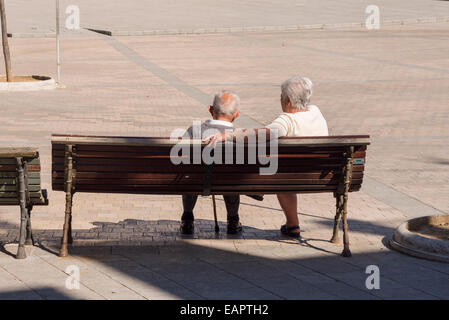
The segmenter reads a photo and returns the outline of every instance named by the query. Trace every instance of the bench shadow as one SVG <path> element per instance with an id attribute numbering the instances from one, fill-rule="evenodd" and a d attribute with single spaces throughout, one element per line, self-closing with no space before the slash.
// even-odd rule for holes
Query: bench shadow
<path id="1" fill-rule="evenodd" d="M 183 235 L 179 233 L 180 222 L 176 220 L 152 220 L 126 219 L 117 223 L 113 222 L 96 221 L 91 223 L 95 226 L 89 229 L 73 229 L 73 236 L 75 243 L 84 243 L 91 246 L 101 245 L 118 246 L 140 246 L 151 245 L 155 242 L 169 242 L 198 239 L 221 239 L 236 240 L 240 239 L 253 240 L 266 240 L 272 242 L 285 243 L 307 247 L 326 253 L 336 255 L 335 251 L 331 251 L 326 248 L 332 235 L 333 218 L 329 218 L 306 213 L 299 213 L 299 215 L 315 218 L 313 223 L 325 226 L 329 231 L 327 238 L 306 238 L 303 233 L 301 239 L 294 239 L 281 235 L 279 229 L 261 229 L 249 226 L 243 224 L 243 233 L 236 235 L 226 235 L 226 222 L 218 221 L 220 232 L 216 234 L 214 220 L 204 219 L 195 219 L 195 233 L 191 235 Z M 371 222 L 354 219 L 348 219 L 350 234 L 355 232 L 379 235 L 389 237 L 394 233 L 395 228 Z M 36 245 L 52 254 L 57 254 L 57 250 L 49 249 L 41 244 L 47 242 L 59 242 L 62 236 L 62 230 L 45 230 L 33 229 L 33 235 Z M 0 238 L 0 251 L 14 258 L 15 254 L 5 249 L 4 244 L 17 242 L 19 233 L 17 226 L 1 224 L 3 228 L 11 229 L 8 238 Z M 335 244 L 335 248 L 341 248 L 342 244 Z M 323 246 L 316 245 L 323 242 Z M 265 208 L 276 209 L 268 207 Z"/>
<path id="2" fill-rule="evenodd" d="M 390 236 L 395 232 L 396 226 L 387 226 L 371 221 L 367 221 L 355 219 L 348 218 L 349 232 L 350 234 L 354 232 L 364 233 L 377 235 Z M 332 228 L 333 224 L 333 218 L 328 220 L 317 220 L 316 223 L 325 226 Z"/>
<path id="3" fill-rule="evenodd" d="M 7 255 L 15 258 L 16 256 L 15 254 L 11 252 L 6 249 L 4 244 L 2 242 L 0 245 L 0 252 L 5 254 Z"/>

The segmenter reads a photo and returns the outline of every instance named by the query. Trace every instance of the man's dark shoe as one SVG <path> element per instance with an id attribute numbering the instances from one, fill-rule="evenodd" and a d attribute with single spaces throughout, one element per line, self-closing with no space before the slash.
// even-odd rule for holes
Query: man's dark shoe
<path id="1" fill-rule="evenodd" d="M 194 233 L 194 221 L 192 220 L 181 220 L 181 224 L 180 229 L 181 234 L 190 235 Z"/>
<path id="2" fill-rule="evenodd" d="M 228 221 L 227 228 L 227 234 L 237 234 L 241 232 L 242 232 L 242 224 L 238 221 L 240 220 L 230 220 L 232 221 Z"/>

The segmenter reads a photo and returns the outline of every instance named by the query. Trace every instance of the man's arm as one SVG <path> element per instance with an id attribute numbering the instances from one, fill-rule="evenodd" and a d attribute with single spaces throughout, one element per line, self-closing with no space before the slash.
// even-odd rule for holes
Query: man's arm
<path id="1" fill-rule="evenodd" d="M 249 139 L 254 137 L 257 142 L 262 140 L 266 141 L 270 140 L 274 138 L 282 137 L 287 135 L 289 131 L 289 119 L 287 115 L 282 114 L 277 118 L 264 128 L 249 129 L 241 128 L 236 129 L 232 132 L 228 132 L 220 133 L 206 137 L 203 141 L 215 147 L 218 142 L 230 141 L 239 142 L 245 142 Z"/>
<path id="2" fill-rule="evenodd" d="M 239 142 L 246 142 L 254 137 L 256 141 L 261 141 L 262 139 L 265 141 L 269 141 L 273 131 L 269 128 L 261 128 L 251 129 L 239 128 L 231 131 L 220 132 L 207 137 L 202 141 L 208 143 L 208 146 L 213 145 L 214 149 L 216 147 L 217 143 L 222 142 L 228 141 Z"/>

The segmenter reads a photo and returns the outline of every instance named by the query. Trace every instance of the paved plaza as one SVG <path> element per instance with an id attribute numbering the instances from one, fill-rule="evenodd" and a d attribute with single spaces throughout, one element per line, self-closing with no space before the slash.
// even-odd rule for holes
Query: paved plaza
<path id="1" fill-rule="evenodd" d="M 19 207 L 0 207 L 0 299 L 441 299 L 449 299 L 449 265 L 410 257 L 391 250 L 387 244 L 396 227 L 407 219 L 430 214 L 449 213 L 449 22 L 385 25 L 374 31 L 354 27 L 317 30 L 212 33 L 208 34 L 135 36 L 107 36 L 83 30 L 80 36 L 64 37 L 62 41 L 62 82 L 66 88 L 47 91 L 0 93 L 1 146 L 36 146 L 40 149 L 43 187 L 49 191 L 50 206 L 33 209 L 32 225 L 38 245 L 27 248 L 27 260 L 16 260 L 19 218 Z M 180 196 L 75 194 L 73 211 L 74 244 L 67 259 L 57 257 L 64 216 L 64 193 L 51 191 L 51 152 L 50 137 L 52 133 L 93 135 L 168 136 L 174 128 L 187 128 L 193 121 L 208 119 L 207 107 L 215 92 L 224 89 L 233 90 L 241 97 L 241 115 L 238 126 L 255 127 L 267 124 L 281 111 L 279 101 L 280 83 L 294 74 L 307 75 L 315 84 L 312 103 L 318 105 L 328 122 L 330 134 L 371 134 L 372 142 L 368 149 L 364 183 L 360 192 L 349 194 L 349 223 L 352 258 L 340 257 L 342 246 L 329 243 L 336 203 L 330 194 L 299 195 L 299 205 L 302 241 L 280 237 L 279 228 L 285 219 L 275 196 L 266 196 L 262 203 L 242 196 L 240 214 L 244 229 L 242 236 L 226 236 L 226 211 L 221 196 L 217 200 L 221 232 L 217 237 L 214 231 L 211 197 L 200 197 L 195 211 L 196 234 L 189 238 L 178 233 L 182 205 Z M 14 37 L 10 40 L 14 74 L 55 75 L 55 39 Z M 408 1 L 410 8 L 390 19 L 444 16 L 449 1 L 434 1 L 420 16 L 421 1 Z M 368 290 L 365 284 L 368 265 L 378 266 L 380 271 L 380 289 Z M 69 290 L 66 286 L 68 267 L 73 265 L 80 267 L 80 290 Z M 324 11 L 319 17 L 324 22 L 354 22 L 349 14 L 327 19 Z M 135 26 L 125 21 L 122 30 L 135 30 Z M 27 32 L 16 27 L 11 18 L 11 32 Z M 268 11 L 268 1 L 258 1 Z M 314 1 L 307 10 L 318 10 Z M 265 25 L 281 25 L 268 19 Z M 199 27 L 186 22 L 183 28 Z M 294 19 L 284 25 L 301 23 Z M 149 21 L 145 28 L 155 28 Z"/>

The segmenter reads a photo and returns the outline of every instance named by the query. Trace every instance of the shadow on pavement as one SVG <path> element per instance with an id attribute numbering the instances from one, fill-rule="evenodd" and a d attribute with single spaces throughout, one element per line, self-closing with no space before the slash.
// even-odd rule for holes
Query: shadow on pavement
<path id="1" fill-rule="evenodd" d="M 0 301 L 3 300 L 41 300 L 43 295 L 46 299 L 59 300 L 68 300 L 72 299 L 72 298 L 57 290 L 53 288 L 49 287 L 42 287 L 40 288 L 36 288 L 32 290 L 22 290 L 0 291 Z"/>
<path id="2" fill-rule="evenodd" d="M 342 245 L 331 245 L 327 239 L 315 239 L 289 240 L 281 238 L 278 230 L 263 230 L 245 226 L 242 236 L 236 238 L 225 235 L 225 223 L 219 223 L 223 231 L 216 237 L 214 230 L 214 220 L 196 219 L 197 231 L 195 237 L 180 237 L 178 230 L 180 221 L 166 220 L 154 221 L 127 219 L 117 223 L 94 221 L 95 228 L 87 230 L 74 230 L 75 245 L 69 249 L 70 255 L 68 260 L 57 258 L 59 242 L 45 243 L 45 237 L 41 238 L 39 233 L 48 234 L 48 230 L 35 230 L 35 236 L 41 249 L 45 250 L 43 260 L 52 259 L 62 265 L 78 264 L 81 270 L 81 283 L 83 283 L 83 274 L 105 274 L 110 281 L 129 288 L 147 299 L 291 299 L 449 299 L 449 265 L 416 259 L 388 250 L 377 250 L 373 252 L 355 253 L 352 258 L 344 258 L 339 255 Z M 394 228 L 380 226 L 373 223 L 350 219 L 351 232 L 373 232 L 387 237 Z M 381 273 L 381 290 L 368 290 L 366 286 L 366 268 L 370 265 L 378 266 Z M 0 298 L 13 298 L 22 296 L 12 292 L 1 292 Z M 104 245 L 96 246 L 94 241 L 108 240 Z M 317 222 L 325 225 L 332 224 L 332 219 Z M 43 298 L 59 296 L 45 294 Z M 262 243 L 253 240 L 269 240 Z M 27 259 L 19 262 L 27 264 Z M 144 238 L 149 241 L 145 246 Z M 94 245 L 87 243 L 93 241 Z"/>

